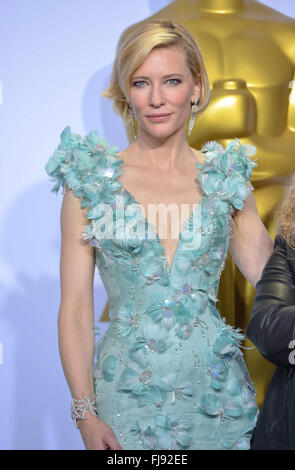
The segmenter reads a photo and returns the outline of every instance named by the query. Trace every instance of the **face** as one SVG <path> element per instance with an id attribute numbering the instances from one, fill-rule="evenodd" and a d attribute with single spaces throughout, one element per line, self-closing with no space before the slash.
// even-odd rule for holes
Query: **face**
<path id="1" fill-rule="evenodd" d="M 160 48 L 152 50 L 143 62 L 131 76 L 130 91 L 130 100 L 133 106 L 136 118 L 139 124 L 139 134 L 146 133 L 155 137 L 167 137 L 177 132 L 185 132 L 185 125 L 194 99 L 200 97 L 200 85 L 196 83 L 186 63 L 185 54 L 180 47 L 170 46 L 171 47 Z"/>

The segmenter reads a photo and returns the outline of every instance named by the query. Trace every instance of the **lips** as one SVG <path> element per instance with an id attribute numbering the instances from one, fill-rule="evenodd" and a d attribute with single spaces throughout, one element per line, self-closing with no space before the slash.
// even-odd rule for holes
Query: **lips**
<path id="1" fill-rule="evenodd" d="M 149 118 L 165 117 L 170 116 L 172 113 L 167 113 L 163 114 L 159 114 L 147 115 L 148 119 Z"/>
<path id="2" fill-rule="evenodd" d="M 153 122 L 163 122 L 169 119 L 172 114 L 172 113 L 163 113 L 159 114 L 147 115 L 147 119 L 148 119 Z"/>

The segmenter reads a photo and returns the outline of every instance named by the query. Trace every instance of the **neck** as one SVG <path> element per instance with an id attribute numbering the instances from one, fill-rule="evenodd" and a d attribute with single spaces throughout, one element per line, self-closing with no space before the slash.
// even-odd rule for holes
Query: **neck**
<path id="1" fill-rule="evenodd" d="M 188 161 L 192 160 L 192 153 L 186 137 L 186 129 L 180 129 L 173 135 L 168 138 L 161 138 L 152 136 L 144 131 L 146 130 L 139 128 L 137 139 L 129 146 L 129 161 L 136 165 L 138 164 L 142 166 L 144 161 L 147 167 L 156 168 L 167 171 L 173 167 L 182 166 Z"/>
<path id="2" fill-rule="evenodd" d="M 216 13 L 234 13 L 239 11 L 245 8 L 249 5 L 252 0 L 189 0 L 189 2 L 201 10 L 205 12 Z"/>

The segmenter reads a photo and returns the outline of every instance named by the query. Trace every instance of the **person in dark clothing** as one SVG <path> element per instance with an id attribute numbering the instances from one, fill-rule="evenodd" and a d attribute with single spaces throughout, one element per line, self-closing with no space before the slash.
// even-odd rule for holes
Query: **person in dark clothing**
<path id="1" fill-rule="evenodd" d="M 282 204 L 278 214 L 279 226 L 278 234 L 275 239 L 274 250 L 263 271 L 261 278 L 256 286 L 256 295 L 251 313 L 251 319 L 246 332 L 247 337 L 251 340 L 265 358 L 277 366 L 267 391 L 256 425 L 251 442 L 251 450 L 295 450 L 295 175 L 291 189 Z"/>

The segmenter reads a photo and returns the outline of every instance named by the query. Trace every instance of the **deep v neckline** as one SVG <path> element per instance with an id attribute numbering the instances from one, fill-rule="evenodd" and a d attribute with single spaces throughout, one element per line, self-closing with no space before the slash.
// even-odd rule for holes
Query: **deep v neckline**
<path id="1" fill-rule="evenodd" d="M 171 264 L 170 266 L 167 257 L 167 251 L 166 247 L 162 245 L 160 237 L 157 229 L 155 225 L 151 223 L 145 215 L 144 216 L 143 206 L 133 195 L 120 181 L 116 181 L 120 186 L 120 190 L 123 194 L 128 194 L 133 203 L 139 204 L 146 226 L 152 228 L 152 229 L 156 235 L 156 242 L 161 246 L 163 250 L 163 254 L 167 270 L 170 274 L 173 272 L 174 262 L 180 246 L 181 238 L 183 234 L 184 230 L 183 228 L 178 234 L 178 240 L 173 255 Z M 201 207 L 204 199 L 206 197 L 199 179 L 200 172 L 202 171 L 202 166 L 206 163 L 202 162 L 198 162 L 197 157 L 195 164 L 199 171 L 196 177 L 199 182 L 200 187 L 202 192 L 202 195 L 198 203 L 194 203 L 194 207 L 192 211 L 186 219 L 182 222 L 182 227 L 186 227 L 188 223 L 189 224 L 197 209 Z M 119 172 L 118 177 L 123 175 L 125 160 L 123 159 L 117 153 L 119 168 Z M 198 150 L 201 153 L 205 156 L 205 152 Z M 200 167 L 197 166 L 200 165 Z"/>

